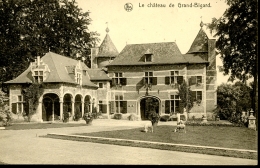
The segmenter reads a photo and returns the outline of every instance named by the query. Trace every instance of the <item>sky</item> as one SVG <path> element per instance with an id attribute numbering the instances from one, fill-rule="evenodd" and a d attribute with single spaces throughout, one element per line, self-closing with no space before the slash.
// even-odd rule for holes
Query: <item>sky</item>
<path id="1" fill-rule="evenodd" d="M 97 31 L 100 35 L 100 45 L 106 34 L 106 28 L 108 27 L 109 31 L 109 35 L 119 53 L 128 44 L 156 43 L 163 42 L 176 42 L 182 54 L 186 54 L 200 29 L 200 22 L 206 23 L 210 23 L 212 19 L 221 17 L 224 13 L 228 6 L 226 5 L 225 0 L 76 0 L 78 7 L 82 9 L 83 13 L 89 11 L 90 13 L 89 17 L 92 19 L 91 23 L 88 27 L 89 31 Z M 217 86 L 223 83 L 227 83 L 228 76 L 224 76 L 217 68 Z M 131 3 L 133 7 L 131 11 L 126 11 L 124 7 L 126 3 Z M 217 66 L 222 65 L 221 59 L 217 55 Z M 157 7 L 160 5 L 165 5 L 165 7 Z"/>

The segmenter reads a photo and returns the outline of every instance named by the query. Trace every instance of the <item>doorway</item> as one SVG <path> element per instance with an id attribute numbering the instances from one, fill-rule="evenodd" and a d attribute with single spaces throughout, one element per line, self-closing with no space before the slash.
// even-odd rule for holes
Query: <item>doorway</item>
<path id="1" fill-rule="evenodd" d="M 150 111 L 155 110 L 156 113 L 159 114 L 159 100 L 157 98 L 151 97 L 145 97 L 141 99 L 140 102 L 140 108 L 141 120 L 148 120 L 148 116 Z"/>

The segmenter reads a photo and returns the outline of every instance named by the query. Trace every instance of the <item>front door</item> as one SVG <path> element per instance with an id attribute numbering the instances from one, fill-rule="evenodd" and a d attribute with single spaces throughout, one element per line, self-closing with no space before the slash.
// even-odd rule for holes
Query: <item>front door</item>
<path id="1" fill-rule="evenodd" d="M 158 99 L 156 99 L 152 97 L 147 97 L 142 99 L 141 98 L 140 105 L 140 109 L 141 119 L 144 120 L 148 120 L 148 116 L 150 111 L 155 110 L 157 114 L 158 112 L 159 114 L 159 103 Z"/>

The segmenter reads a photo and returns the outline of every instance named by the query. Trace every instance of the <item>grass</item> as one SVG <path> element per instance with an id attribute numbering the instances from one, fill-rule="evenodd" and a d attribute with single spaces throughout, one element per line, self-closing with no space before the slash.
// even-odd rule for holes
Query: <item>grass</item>
<path id="1" fill-rule="evenodd" d="M 86 126 L 86 124 L 82 123 L 53 123 L 49 122 L 51 123 L 21 123 L 13 124 L 9 126 L 5 127 L 5 130 L 19 130 L 36 129 L 40 129 L 57 128 L 71 127 Z"/>
<path id="2" fill-rule="evenodd" d="M 238 151 L 221 149 L 219 148 L 233 148 L 238 149 L 257 150 L 257 131 L 252 130 L 244 127 L 230 127 L 208 126 L 187 126 L 187 133 L 179 133 L 173 132 L 174 126 L 161 125 L 163 126 L 157 126 L 154 133 L 144 133 L 142 128 L 138 128 L 122 130 L 106 131 L 89 133 L 73 134 L 76 135 L 98 137 L 113 138 L 117 138 L 112 140 L 108 140 L 97 138 L 89 138 L 61 136 L 57 136 L 49 134 L 46 137 L 62 139 L 68 140 L 83 141 L 115 145 L 130 146 L 136 147 L 151 148 L 163 150 L 168 150 L 195 153 L 215 155 L 249 159 L 253 159 L 258 160 L 257 152 L 242 151 Z M 159 142 L 175 144 L 183 144 L 203 146 L 216 147 L 221 147 L 216 149 L 207 148 L 172 145 L 156 144 L 148 142 L 150 141 L 155 142 Z M 126 140 L 134 140 L 147 141 L 147 143 L 141 143 L 131 142 Z M 125 139 L 126 141 L 121 141 L 115 139 Z"/>
<path id="3" fill-rule="evenodd" d="M 143 128 L 139 128 L 123 130 L 108 131 L 88 133 L 78 134 L 77 135 L 93 136 L 98 137 L 116 138 L 133 140 L 150 141 L 168 143 L 185 144 L 207 146 L 230 148 L 244 149 L 253 150 L 257 150 L 257 132 L 253 130 L 243 127 L 225 127 L 203 126 L 187 126 L 186 133 L 182 133 L 174 132 L 174 126 L 163 125 L 161 126 L 157 126 L 153 133 L 144 133 Z"/>
<path id="4" fill-rule="evenodd" d="M 174 132 L 175 126 L 165 125 L 160 125 L 154 128 L 154 133 L 147 133 L 143 132 L 143 128 L 138 128 L 122 130 L 107 131 L 88 133 L 75 134 L 78 135 L 100 137 L 133 140 L 147 141 L 167 143 L 176 144 L 183 144 L 203 146 L 226 148 L 244 149 L 251 150 L 258 150 L 257 143 L 258 145 L 257 136 L 258 138 L 257 131 L 243 127 L 210 126 L 194 126 L 186 125 L 186 133 L 179 133 Z M 109 144 L 116 145 L 131 146 L 148 148 L 152 148 L 164 150 L 169 150 L 187 152 L 206 154 L 226 156 L 242 158 L 253 159 L 257 159 L 257 153 L 251 152 L 237 152 L 225 150 L 210 149 L 204 148 L 189 147 L 183 146 L 174 146 L 160 145 L 145 143 L 134 143 L 126 141 L 116 141 L 97 139 L 86 139 L 85 137 L 84 141 Z M 15 130 L 38 129 L 58 128 L 67 127 L 71 127 L 86 126 L 85 123 L 26 123 L 21 124 L 14 124 L 4 128 L 7 130 Z M 60 139 L 73 140 L 80 140 L 76 138 L 67 137 L 59 137 Z M 52 137 L 47 135 L 46 137 Z M 84 139 L 79 139 L 82 141 Z"/>

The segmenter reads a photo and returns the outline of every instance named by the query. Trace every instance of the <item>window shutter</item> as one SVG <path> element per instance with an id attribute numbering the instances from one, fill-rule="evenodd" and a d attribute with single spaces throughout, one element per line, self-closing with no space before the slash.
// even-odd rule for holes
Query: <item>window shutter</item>
<path id="1" fill-rule="evenodd" d="M 127 79 L 125 78 L 121 78 L 121 83 L 122 85 L 126 85 L 127 83 Z"/>
<path id="2" fill-rule="evenodd" d="M 177 82 L 178 84 L 182 84 L 183 82 L 183 76 L 177 76 Z"/>
<path id="3" fill-rule="evenodd" d="M 115 110 L 115 102 L 113 101 L 111 101 L 110 104 L 111 107 L 109 108 L 111 109 L 110 114 L 114 114 Z"/>
<path id="4" fill-rule="evenodd" d="M 107 113 L 107 105 L 106 104 L 102 104 L 102 113 Z"/>
<path id="5" fill-rule="evenodd" d="M 16 114 L 17 112 L 17 104 L 16 103 L 12 103 L 12 113 Z"/>
<path id="6" fill-rule="evenodd" d="M 170 84 L 170 78 L 171 77 L 167 76 L 165 78 L 165 84 L 168 85 Z"/>
<path id="7" fill-rule="evenodd" d="M 196 91 L 192 91 L 191 94 L 193 102 L 194 101 L 196 100 Z"/>
<path id="8" fill-rule="evenodd" d="M 143 85 L 147 84 L 146 83 L 146 78 L 144 76 L 142 80 L 143 80 Z"/>
<path id="9" fill-rule="evenodd" d="M 123 110 L 122 113 L 127 113 L 127 101 L 122 101 L 123 106 Z"/>
<path id="10" fill-rule="evenodd" d="M 196 76 L 191 76 L 190 81 L 190 85 L 192 85 L 196 84 Z"/>
<path id="11" fill-rule="evenodd" d="M 157 85 L 157 77 L 153 77 L 152 80 L 152 85 Z"/>
<path id="12" fill-rule="evenodd" d="M 169 114 L 170 112 L 170 100 L 166 100 L 165 103 L 165 114 Z"/>
<path id="13" fill-rule="evenodd" d="M 112 87 L 115 86 L 115 78 L 112 78 L 112 86 L 111 84 Z"/>

